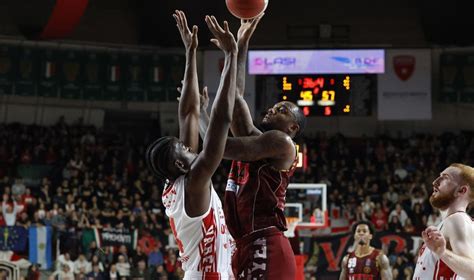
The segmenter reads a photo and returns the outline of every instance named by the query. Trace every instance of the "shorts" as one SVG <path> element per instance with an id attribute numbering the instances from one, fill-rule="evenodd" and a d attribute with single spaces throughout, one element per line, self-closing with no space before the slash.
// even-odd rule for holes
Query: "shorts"
<path id="1" fill-rule="evenodd" d="M 236 241 L 236 250 L 232 257 L 232 268 L 236 279 L 247 279 L 251 280 L 258 279 L 262 279 L 295 280 L 296 264 L 293 251 L 288 239 L 284 235 L 281 231 L 273 227 L 271 228 L 255 232 L 243 238 Z"/>
<path id="2" fill-rule="evenodd" d="M 235 279 L 230 272 L 228 273 L 209 272 L 193 271 L 186 271 L 183 280 L 231 280 Z"/>

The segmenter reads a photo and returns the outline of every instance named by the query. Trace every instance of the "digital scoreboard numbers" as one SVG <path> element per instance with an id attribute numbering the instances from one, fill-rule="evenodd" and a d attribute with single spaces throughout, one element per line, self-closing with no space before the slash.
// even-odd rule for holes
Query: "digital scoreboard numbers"
<path id="1" fill-rule="evenodd" d="M 279 76 L 280 101 L 290 101 L 296 104 L 302 108 L 305 115 L 320 116 L 362 115 L 370 115 L 370 101 L 371 91 L 373 87 L 373 79 L 368 75 L 287 75 L 285 76 Z"/>

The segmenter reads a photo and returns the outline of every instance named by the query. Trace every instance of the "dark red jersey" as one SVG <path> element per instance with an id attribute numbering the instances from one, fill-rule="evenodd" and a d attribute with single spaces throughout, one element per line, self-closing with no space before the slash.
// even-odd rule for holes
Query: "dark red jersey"
<path id="1" fill-rule="evenodd" d="M 377 262 L 377 258 L 380 254 L 380 250 L 374 249 L 372 253 L 366 256 L 360 258 L 355 255 L 355 252 L 349 253 L 346 268 L 347 272 L 348 280 L 380 280 L 380 270 L 379 265 Z"/>
<path id="2" fill-rule="evenodd" d="M 271 227 L 275 227 L 281 231 L 287 230 L 284 213 L 285 197 L 289 182 L 296 166 L 296 160 L 290 170 L 278 170 L 265 160 L 260 161 L 250 162 L 233 161 L 228 180 L 225 195 L 225 200 L 224 211 L 227 225 L 230 232 L 234 239 L 239 239 L 255 231 Z"/>

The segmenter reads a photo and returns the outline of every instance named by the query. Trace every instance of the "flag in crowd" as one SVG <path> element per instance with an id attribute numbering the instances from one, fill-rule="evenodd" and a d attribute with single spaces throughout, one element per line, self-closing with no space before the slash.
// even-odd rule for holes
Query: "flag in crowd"
<path id="1" fill-rule="evenodd" d="M 51 227 L 47 226 L 43 226 L 39 227 L 29 227 L 29 262 L 40 264 L 41 269 L 50 269 L 52 266 L 52 231 Z"/>

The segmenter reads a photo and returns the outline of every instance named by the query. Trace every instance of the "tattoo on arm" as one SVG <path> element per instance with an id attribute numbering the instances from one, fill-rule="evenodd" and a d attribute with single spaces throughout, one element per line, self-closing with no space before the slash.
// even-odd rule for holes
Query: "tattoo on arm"
<path id="1" fill-rule="evenodd" d="M 393 279 L 392 272 L 389 262 L 388 257 L 383 254 L 381 254 L 380 256 L 379 254 L 380 271 L 381 279 L 384 280 L 391 280 Z"/>

